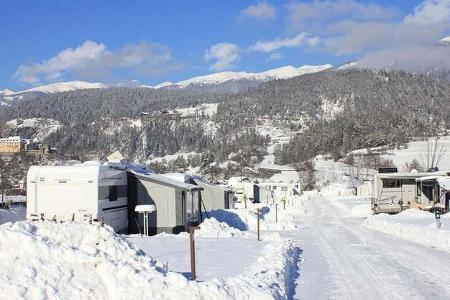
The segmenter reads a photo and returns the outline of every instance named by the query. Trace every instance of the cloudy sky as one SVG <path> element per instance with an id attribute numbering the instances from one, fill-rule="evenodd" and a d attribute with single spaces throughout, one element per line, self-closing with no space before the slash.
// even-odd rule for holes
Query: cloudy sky
<path id="1" fill-rule="evenodd" d="M 35 1 L 3 0 L 0 12 L 0 88 L 20 89 L 42 84 L 70 80 L 82 80 L 115 84 L 154 84 L 166 81 L 176 81 L 199 75 L 229 70 L 258 72 L 285 65 L 300 66 L 306 64 L 340 64 L 359 59 L 362 64 L 372 67 L 383 66 L 394 61 L 405 69 L 425 68 L 430 64 L 446 65 L 450 68 L 450 47 L 444 48 L 438 45 L 439 40 L 450 35 L 450 0 L 400 1 L 377 0 L 369 1 L 352 0 L 270 1 L 225 0 L 221 1 L 196 0 L 188 1 L 167 0 L 155 1 L 76 0 L 71 1 L 43 0 Z"/>

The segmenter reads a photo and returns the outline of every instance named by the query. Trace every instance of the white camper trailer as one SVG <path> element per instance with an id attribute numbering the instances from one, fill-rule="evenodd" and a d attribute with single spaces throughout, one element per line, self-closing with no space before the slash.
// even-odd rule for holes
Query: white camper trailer
<path id="1" fill-rule="evenodd" d="M 43 218 L 47 219 L 65 221 L 74 220 L 95 220 L 102 221 L 111 226 L 117 232 L 126 231 L 128 226 L 127 203 L 127 177 L 126 170 L 98 162 L 87 162 L 71 166 L 30 166 L 27 177 L 27 218 L 34 220 Z"/>

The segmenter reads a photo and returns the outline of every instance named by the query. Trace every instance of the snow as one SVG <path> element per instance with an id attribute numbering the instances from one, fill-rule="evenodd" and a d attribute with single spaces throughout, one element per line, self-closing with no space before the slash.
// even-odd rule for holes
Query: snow
<path id="1" fill-rule="evenodd" d="M 15 94 L 16 93 L 8 89 L 2 89 L 4 90 L 0 90 L 0 95 L 8 96 L 9 95 Z"/>
<path id="2" fill-rule="evenodd" d="M 417 209 L 408 209 L 396 215 L 381 214 L 370 216 L 366 221 L 365 225 L 368 227 L 397 237 L 403 239 L 428 246 L 438 248 L 450 252 L 450 215 L 448 214 L 441 216 L 441 229 L 437 229 L 435 217 L 433 213 L 428 212 Z"/>
<path id="3" fill-rule="evenodd" d="M 297 68 L 290 66 L 286 66 L 274 69 L 259 73 L 243 72 L 233 72 L 229 71 L 210 74 L 208 75 L 200 76 L 174 83 L 166 82 L 160 84 L 152 87 L 153 88 L 161 88 L 170 86 L 180 88 L 184 88 L 193 85 L 218 85 L 226 82 L 242 80 L 257 81 L 262 82 L 279 79 L 286 79 L 306 74 L 318 72 L 332 68 L 332 66 L 328 64 L 315 66 L 307 65 Z"/>
<path id="4" fill-rule="evenodd" d="M 246 299 L 283 299 L 292 297 L 298 250 L 290 241 L 280 238 L 278 234 L 266 235 L 259 243 L 254 236 L 239 237 L 211 238 L 199 236 L 196 239 L 198 281 L 190 281 L 185 277 L 190 277 L 189 258 L 189 239 L 187 234 L 173 235 L 160 235 L 152 237 L 124 236 L 113 233 L 109 227 L 103 227 L 98 224 L 40 222 L 19 222 L 0 225 L 0 286 L 2 293 L 12 299 L 44 299 L 48 298 L 65 299 Z"/>
<path id="5" fill-rule="evenodd" d="M 4 224 L 4 223 L 21 221 L 25 220 L 26 216 L 26 208 L 22 206 L 14 206 L 9 209 L 0 209 L 0 224 Z"/>
<path id="6" fill-rule="evenodd" d="M 340 200 L 347 209 L 335 204 L 338 193 L 346 190 L 344 185 L 340 185 L 318 192 L 309 193 L 301 199 L 309 213 L 295 219 L 298 230 L 281 232 L 281 236 L 291 238 L 302 251 L 301 258 L 299 262 L 300 275 L 297 281 L 295 298 L 304 299 L 448 299 L 450 295 L 450 289 L 447 272 L 450 267 L 450 254 L 435 248 L 431 248 L 372 229 L 364 225 L 365 219 L 351 217 L 349 213 L 354 206 L 361 205 L 350 195 L 342 195 Z M 345 204 L 345 197 L 349 197 L 353 204 Z M 397 231 L 393 227 L 392 232 Z"/>
<path id="7" fill-rule="evenodd" d="M 196 116 L 201 116 L 203 115 L 211 117 L 215 115 L 217 112 L 218 103 L 204 103 L 198 106 L 186 108 L 178 108 L 173 110 L 177 112 L 183 117 Z"/>
<path id="8" fill-rule="evenodd" d="M 169 162 L 174 161 L 179 157 L 184 157 L 182 158 L 187 159 L 190 157 L 188 156 L 197 155 L 199 154 L 196 152 L 178 152 L 178 153 L 167 155 L 159 157 L 154 157 L 150 159 L 146 162 L 147 164 L 154 163 L 160 163 L 164 161 Z"/>
<path id="9" fill-rule="evenodd" d="M 65 82 L 61 82 L 40 86 L 21 91 L 16 93 L 17 94 L 22 93 L 33 92 L 52 93 L 56 93 L 76 90 L 85 89 L 89 89 L 106 88 L 107 86 L 102 83 L 93 83 L 81 81 L 69 81 Z"/>
<path id="10" fill-rule="evenodd" d="M 383 159 L 391 159 L 400 172 L 404 169 L 406 163 L 411 163 L 411 161 L 415 159 L 419 161 L 422 165 L 426 165 L 427 151 L 427 140 L 423 141 L 414 141 L 407 143 L 407 146 L 399 149 L 389 149 L 386 147 L 382 147 L 370 148 L 371 153 L 380 153 Z M 445 154 L 442 159 L 438 165 L 440 170 L 450 170 L 450 159 L 448 159 L 448 153 L 450 150 L 450 136 L 443 136 L 439 138 L 439 147 L 444 146 Z M 357 155 L 368 154 L 368 149 L 359 149 L 349 152 Z M 434 144 L 434 137 L 428 139 L 433 146 Z"/>
<path id="11" fill-rule="evenodd" d="M 450 45 L 450 36 L 448 37 L 442 38 L 439 42 L 441 43 L 439 44 L 446 45 Z"/>
<path id="12" fill-rule="evenodd" d="M 32 128 L 36 129 L 36 133 L 31 138 L 41 141 L 43 140 L 63 126 L 62 123 L 56 120 L 47 118 L 31 118 L 27 119 L 12 119 L 5 124 L 13 128 Z"/>

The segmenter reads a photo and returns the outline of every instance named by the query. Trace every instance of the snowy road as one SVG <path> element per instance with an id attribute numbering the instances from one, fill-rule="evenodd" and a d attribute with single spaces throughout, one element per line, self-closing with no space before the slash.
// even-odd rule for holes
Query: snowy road
<path id="1" fill-rule="evenodd" d="M 316 197 L 305 203 L 310 215 L 298 217 L 298 230 L 294 232 L 285 232 L 284 236 L 293 239 L 302 250 L 304 261 L 300 263 L 300 276 L 297 282 L 296 298 L 302 299 L 450 299 L 450 253 L 408 242 L 361 226 L 364 220 L 344 217 L 340 209 L 330 204 L 328 200 L 322 197 Z"/>

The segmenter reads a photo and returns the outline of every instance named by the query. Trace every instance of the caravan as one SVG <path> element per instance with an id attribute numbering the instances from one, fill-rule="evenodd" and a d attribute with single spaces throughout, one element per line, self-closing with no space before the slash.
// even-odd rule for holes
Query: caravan
<path id="1" fill-rule="evenodd" d="M 126 231 L 128 226 L 127 204 L 127 169 L 98 162 L 87 162 L 71 166 L 30 166 L 27 177 L 27 218 L 32 220 L 47 219 L 58 221 L 79 220 L 86 220 L 101 221 L 111 226 L 117 232 Z"/>

